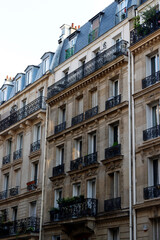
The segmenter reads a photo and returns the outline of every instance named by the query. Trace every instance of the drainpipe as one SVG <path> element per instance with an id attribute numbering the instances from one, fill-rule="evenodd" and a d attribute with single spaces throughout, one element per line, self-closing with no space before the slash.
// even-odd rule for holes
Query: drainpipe
<path id="1" fill-rule="evenodd" d="M 132 151 L 133 157 L 132 155 L 133 159 L 133 207 L 136 203 L 136 174 L 135 157 L 135 117 L 134 100 L 134 96 L 133 98 L 134 90 L 134 57 L 132 53 L 131 52 L 131 56 L 132 72 L 132 145 L 133 153 Z M 134 208 L 133 211 L 133 228 L 134 236 L 134 240 L 136 240 L 136 212 Z"/>
<path id="2" fill-rule="evenodd" d="M 46 162 L 47 158 L 46 154 L 47 146 L 47 139 L 46 141 L 47 135 L 48 119 L 48 104 L 46 104 L 46 114 L 45 129 L 44 144 L 44 151 L 43 162 L 42 177 L 42 190 L 41 205 L 40 221 L 40 227 L 39 240 L 42 240 L 42 231 L 43 221 L 44 205 L 45 188 L 45 184 L 46 168 Z"/>
<path id="3" fill-rule="evenodd" d="M 131 65 L 130 56 L 130 51 L 128 48 L 128 93 L 129 109 L 129 116 L 128 120 L 129 128 L 129 136 L 128 134 L 129 142 L 129 226 L 130 238 L 128 239 L 132 240 L 132 167 L 131 169 L 132 165 L 131 150 L 131 116 L 132 118 L 131 113 L 131 87 L 130 83 L 131 85 L 130 78 L 131 78 L 130 73 L 131 72 L 130 69 L 130 63 Z"/>

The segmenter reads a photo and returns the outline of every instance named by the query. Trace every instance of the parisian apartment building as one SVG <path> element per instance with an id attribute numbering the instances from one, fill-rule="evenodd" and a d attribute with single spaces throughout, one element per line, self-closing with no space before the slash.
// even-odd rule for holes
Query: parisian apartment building
<path id="1" fill-rule="evenodd" d="M 62 24 L 61 29 L 61 35 L 58 40 L 56 52 L 45 52 L 41 58 L 39 66 L 29 65 L 24 71 L 19 73 L 13 78 L 7 76 L 0 90 L 0 239 L 9 240 L 104 240 L 160 240 L 160 75 L 159 71 L 160 33 L 160 0 L 113 0 L 113 3 L 91 18 L 82 26 Z"/>

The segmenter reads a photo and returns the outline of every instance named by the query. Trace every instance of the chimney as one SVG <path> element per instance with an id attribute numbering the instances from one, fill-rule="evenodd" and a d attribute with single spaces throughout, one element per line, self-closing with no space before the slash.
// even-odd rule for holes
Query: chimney
<path id="1" fill-rule="evenodd" d="M 80 27 L 80 25 L 78 25 L 78 30 Z"/>
<path id="2" fill-rule="evenodd" d="M 64 24 L 60 27 L 61 31 L 61 36 L 59 38 L 58 43 L 60 44 L 65 38 L 69 36 L 70 33 L 69 28 L 70 30 L 70 26 L 66 24 Z"/>

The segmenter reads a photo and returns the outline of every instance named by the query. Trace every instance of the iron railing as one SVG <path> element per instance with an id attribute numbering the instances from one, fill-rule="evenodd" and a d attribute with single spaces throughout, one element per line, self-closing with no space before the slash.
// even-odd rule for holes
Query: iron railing
<path id="1" fill-rule="evenodd" d="M 108 212 L 121 209 L 121 197 L 117 197 L 119 198 L 109 199 L 104 201 L 104 209 L 107 213 Z"/>
<path id="2" fill-rule="evenodd" d="M 48 99 L 54 96 L 67 88 L 71 86 L 75 83 L 88 76 L 105 65 L 116 59 L 118 57 L 122 55 L 126 55 L 127 57 L 127 48 L 128 42 L 124 40 L 121 40 L 121 41 L 110 48 L 100 53 L 94 58 L 90 61 L 86 63 L 82 66 L 78 68 L 74 71 L 69 74 L 68 75 L 67 80 L 66 77 L 64 77 L 60 80 L 55 83 L 49 87 L 48 86 L 48 90 L 47 97 Z"/>
<path id="3" fill-rule="evenodd" d="M 98 106 L 94 107 L 93 108 L 86 111 L 85 114 L 85 120 L 86 120 L 98 114 Z"/>
<path id="4" fill-rule="evenodd" d="M 34 181 L 31 181 L 25 184 L 27 184 L 27 190 L 29 191 L 38 189 L 37 188 L 37 180 L 32 180 Z"/>
<path id="5" fill-rule="evenodd" d="M 84 166 L 87 166 L 97 163 L 97 152 L 93 153 L 92 153 L 86 156 L 84 156 Z"/>
<path id="6" fill-rule="evenodd" d="M 98 38 L 98 36 L 99 28 L 94 29 L 92 32 L 89 33 L 88 38 L 88 43 L 90 43 L 94 41 L 94 40 Z"/>
<path id="7" fill-rule="evenodd" d="M 117 24 L 124 20 L 127 16 L 127 8 L 126 7 L 124 8 L 120 11 L 115 14 L 115 23 Z"/>
<path id="8" fill-rule="evenodd" d="M 83 157 L 79 157 L 81 158 L 78 158 L 74 160 L 73 159 L 70 163 L 70 169 L 71 171 L 78 170 L 82 164 L 83 167 Z"/>
<path id="9" fill-rule="evenodd" d="M 40 140 L 35 141 L 37 142 L 32 143 L 30 147 L 30 151 L 31 153 L 36 151 L 40 150 Z"/>
<path id="10" fill-rule="evenodd" d="M 19 194 L 19 187 L 17 185 L 16 187 L 9 189 L 9 196 L 11 197 L 15 196 Z"/>
<path id="11" fill-rule="evenodd" d="M 105 149 L 105 159 L 107 159 L 112 158 L 116 156 L 121 155 L 121 144 L 118 144 L 118 145 L 110 147 Z"/>
<path id="12" fill-rule="evenodd" d="M 1 222 L 0 227 L 0 238 L 9 237 L 9 236 L 18 235 L 33 233 L 39 233 L 40 223 L 40 218 L 34 217 L 30 217 L 28 218 L 22 219 L 14 221 L 7 223 L 7 222 L 2 224 Z"/>
<path id="13" fill-rule="evenodd" d="M 62 174 L 64 174 L 64 164 L 60 164 L 62 165 L 59 165 L 53 168 L 52 176 L 54 177 L 58 176 Z"/>
<path id="14" fill-rule="evenodd" d="M 143 131 L 143 141 L 147 141 L 147 140 L 155 138 L 160 136 L 160 125 L 156 125 L 156 126 L 150 128 Z"/>
<path id="15" fill-rule="evenodd" d="M 50 221 L 59 221 L 63 220 L 74 219 L 78 218 L 91 216 L 93 217 L 97 215 L 98 204 L 98 200 L 96 199 L 91 198 L 87 198 L 82 201 L 83 202 L 76 203 L 72 203 L 72 204 L 67 206 L 63 206 L 59 207 L 59 211 L 55 213 L 55 211 L 50 211 Z"/>
<path id="16" fill-rule="evenodd" d="M 13 153 L 13 160 L 17 160 L 21 158 L 22 158 L 22 149 L 20 149 L 18 150 Z"/>
<path id="17" fill-rule="evenodd" d="M 8 196 L 8 190 L 7 190 L 0 192 L 0 200 L 6 199 Z"/>
<path id="18" fill-rule="evenodd" d="M 144 198 L 145 200 L 150 199 L 151 199 L 155 198 L 160 197 L 160 185 L 156 185 L 158 186 L 152 186 L 144 188 Z"/>
<path id="19" fill-rule="evenodd" d="M 106 101 L 105 108 L 107 110 L 121 103 L 121 95 L 118 95 L 116 96 L 111 97 Z"/>
<path id="20" fill-rule="evenodd" d="M 39 97 L 30 103 L 25 106 L 14 112 L 4 119 L 0 121 L 0 132 L 1 132 L 8 128 L 14 124 L 18 122 L 32 114 L 41 109 L 45 110 L 46 108 L 45 100 L 46 98 L 41 96 Z"/>
<path id="21" fill-rule="evenodd" d="M 160 12 L 157 12 L 155 16 L 156 17 L 154 17 L 146 22 L 140 25 L 135 29 L 133 29 L 130 33 L 130 44 L 132 45 L 136 43 L 147 36 L 151 34 L 160 28 Z"/>
<path id="22" fill-rule="evenodd" d="M 57 134 L 61 132 L 66 129 L 66 122 L 64 122 L 56 126 L 55 127 L 55 132 L 53 133 Z"/>
<path id="23" fill-rule="evenodd" d="M 84 114 L 82 113 L 72 118 L 72 126 L 73 126 L 82 122 L 83 120 Z"/>
<path id="24" fill-rule="evenodd" d="M 159 71 L 154 74 L 147 77 L 142 80 L 142 89 L 143 89 L 152 85 L 160 81 L 160 71 Z"/>
<path id="25" fill-rule="evenodd" d="M 11 154 L 6 155 L 8 156 L 3 157 L 3 165 L 10 163 L 11 158 Z"/>

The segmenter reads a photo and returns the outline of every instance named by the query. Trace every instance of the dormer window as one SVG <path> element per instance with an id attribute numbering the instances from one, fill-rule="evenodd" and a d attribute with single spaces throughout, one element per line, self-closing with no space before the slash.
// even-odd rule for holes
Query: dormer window
<path id="1" fill-rule="evenodd" d="M 65 59 L 67 59 L 72 56 L 75 52 L 75 46 L 77 38 L 77 35 L 74 34 L 73 36 L 69 38 L 68 47 L 65 51 Z"/>
<path id="2" fill-rule="evenodd" d="M 102 15 L 105 13 L 103 12 L 101 12 L 99 13 L 91 19 L 89 20 L 91 23 L 91 27 L 90 32 L 88 36 L 88 43 L 90 43 L 96 39 L 97 37 L 98 39 L 99 27 Z"/>
<path id="3" fill-rule="evenodd" d="M 21 89 L 21 78 L 18 78 L 16 81 L 16 93 L 20 91 Z"/>
<path id="4" fill-rule="evenodd" d="M 127 8 L 128 0 L 121 0 L 123 1 L 119 1 L 117 6 L 116 13 L 116 24 L 117 24 L 125 19 L 127 15 Z"/>
<path id="5" fill-rule="evenodd" d="M 2 90 L 2 97 L 3 101 L 6 101 L 7 99 L 7 89 L 6 88 Z"/>
<path id="6" fill-rule="evenodd" d="M 44 73 L 46 73 L 49 69 L 49 57 L 48 57 L 44 59 L 43 72 Z"/>
<path id="7" fill-rule="evenodd" d="M 26 82 L 28 84 L 26 85 L 31 84 L 32 78 L 32 70 L 29 70 L 26 74 Z"/>

